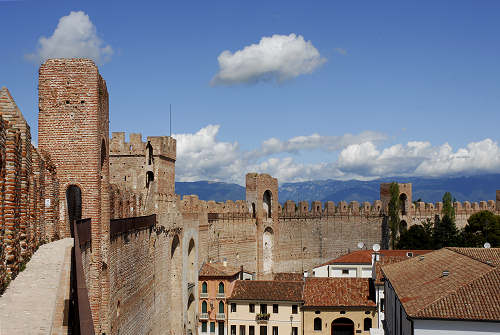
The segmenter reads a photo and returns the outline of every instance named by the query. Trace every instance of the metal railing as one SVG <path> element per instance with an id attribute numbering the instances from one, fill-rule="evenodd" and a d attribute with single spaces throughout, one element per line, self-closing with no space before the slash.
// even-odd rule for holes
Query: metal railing
<path id="1" fill-rule="evenodd" d="M 209 317 L 208 313 L 200 313 L 199 319 L 202 320 L 207 320 Z"/>
<path id="2" fill-rule="evenodd" d="M 216 320 L 225 320 L 225 313 L 217 313 L 216 316 Z"/>
<path id="3" fill-rule="evenodd" d="M 155 214 L 146 216 L 133 217 L 129 218 L 115 219 L 110 220 L 110 238 L 113 238 L 121 234 L 139 230 L 143 229 L 152 228 L 156 223 L 156 216 Z"/>
<path id="4" fill-rule="evenodd" d="M 84 219 L 72 222 L 74 237 L 74 245 L 72 251 L 72 258 L 70 304 L 70 314 L 72 318 L 71 323 L 71 334 L 91 335 L 95 335 L 90 305 L 83 267 L 81 247 L 85 247 L 87 243 L 91 243 L 91 219 Z"/>
<path id="5" fill-rule="evenodd" d="M 216 297 L 219 298 L 225 298 L 225 293 L 223 292 L 221 293 L 217 293 Z"/>
<path id="6" fill-rule="evenodd" d="M 200 293 L 200 298 L 208 298 L 208 293 L 207 292 L 203 293 L 204 292 Z"/>

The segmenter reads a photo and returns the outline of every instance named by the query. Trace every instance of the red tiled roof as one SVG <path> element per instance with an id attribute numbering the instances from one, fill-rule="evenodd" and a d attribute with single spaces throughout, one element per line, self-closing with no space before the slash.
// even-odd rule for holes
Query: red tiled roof
<path id="1" fill-rule="evenodd" d="M 303 281 L 304 279 L 304 277 L 302 273 L 275 273 L 273 277 L 273 280 L 284 281 Z"/>
<path id="2" fill-rule="evenodd" d="M 298 302 L 302 301 L 303 282 L 295 281 L 271 281 L 249 280 L 238 280 L 234 282 L 234 286 L 229 300 L 250 300 L 273 301 L 294 301 Z"/>
<path id="3" fill-rule="evenodd" d="M 465 248 L 451 247 L 447 249 L 449 249 L 461 254 L 462 254 L 475 259 L 479 261 L 497 266 L 500 266 L 500 248 L 493 248 L 489 249 L 483 248 Z"/>
<path id="4" fill-rule="evenodd" d="M 199 273 L 199 277 L 230 277 L 234 276 L 240 272 L 240 269 L 229 265 L 225 266 L 221 263 L 204 263 L 201 268 Z"/>
<path id="5" fill-rule="evenodd" d="M 381 266 L 397 263 L 408 259 L 407 254 L 394 256 L 394 252 L 392 255 L 383 254 L 379 256 L 379 261 L 376 262 L 375 267 L 376 276 L 375 281 L 375 285 L 384 285 L 382 280 L 384 276 L 381 269 L 383 267 Z M 414 252 L 413 257 L 425 254 L 432 251 L 428 250 L 421 250 L 417 251 L 409 251 Z M 408 249 L 404 251 L 409 252 Z"/>
<path id="6" fill-rule="evenodd" d="M 358 250 L 329 261 L 325 263 L 320 265 L 320 266 L 336 264 L 371 264 L 373 251 L 371 250 Z M 383 256 L 397 257 L 401 257 L 408 258 L 407 253 L 410 252 L 415 256 L 427 253 L 432 250 L 380 250 L 379 254 Z"/>
<path id="7" fill-rule="evenodd" d="M 311 307 L 376 307 L 375 301 L 370 298 L 370 280 L 367 278 L 330 278 L 310 277 L 306 278 L 304 290 L 304 307 L 310 306 Z"/>
<path id="8" fill-rule="evenodd" d="M 393 287 L 407 314 L 412 318 L 437 319 L 500 321 L 500 267 L 498 267 L 500 249 L 458 248 L 444 248 L 425 255 L 424 259 L 414 258 L 394 264 L 383 266 L 382 271 Z M 449 274 L 445 276 L 442 273 L 446 270 Z M 491 260 L 489 264 L 485 261 Z"/>

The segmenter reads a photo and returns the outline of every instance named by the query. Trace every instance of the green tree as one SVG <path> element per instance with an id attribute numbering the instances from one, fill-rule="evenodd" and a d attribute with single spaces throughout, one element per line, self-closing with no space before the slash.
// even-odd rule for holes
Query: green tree
<path id="1" fill-rule="evenodd" d="M 433 243 L 432 236 L 433 224 L 429 218 L 427 220 L 415 225 L 411 226 L 408 230 L 400 234 L 397 244 L 397 249 L 403 249 L 426 250 L 433 249 Z"/>
<path id="2" fill-rule="evenodd" d="M 400 211 L 399 204 L 399 187 L 397 183 L 393 182 L 390 185 L 390 200 L 388 206 L 389 225 L 391 232 L 391 241 L 392 249 L 395 249 L 396 244 L 397 240 L 397 236 L 399 229 L 399 219 L 400 221 L 399 212 Z"/>
<path id="3" fill-rule="evenodd" d="M 496 215 L 489 211 L 484 210 L 474 214 L 469 217 L 467 225 L 465 226 L 460 235 L 460 240 L 461 246 L 472 247 L 483 247 L 485 242 L 489 242 L 492 247 L 500 247 L 500 216 Z"/>
<path id="4" fill-rule="evenodd" d="M 447 215 L 444 215 L 441 220 L 437 214 L 435 218 L 432 240 L 433 240 L 433 249 L 439 249 L 445 247 L 457 246 L 459 234 L 454 221 Z"/>
<path id="5" fill-rule="evenodd" d="M 443 204 L 442 212 L 443 216 L 448 216 L 454 223 L 455 221 L 455 212 L 454 210 L 452 196 L 450 192 L 446 192 L 443 196 L 442 200 Z"/>

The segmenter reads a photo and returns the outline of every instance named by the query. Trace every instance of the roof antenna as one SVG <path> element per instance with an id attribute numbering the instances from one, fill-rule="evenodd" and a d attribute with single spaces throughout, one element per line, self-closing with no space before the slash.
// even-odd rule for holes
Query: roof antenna
<path id="1" fill-rule="evenodd" d="M 170 106 L 169 114 L 170 122 L 170 138 L 172 135 L 172 114 L 171 103 Z"/>

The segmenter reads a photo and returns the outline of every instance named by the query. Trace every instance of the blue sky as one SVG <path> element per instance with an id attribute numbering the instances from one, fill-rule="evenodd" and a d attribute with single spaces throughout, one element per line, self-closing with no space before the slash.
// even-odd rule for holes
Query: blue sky
<path id="1" fill-rule="evenodd" d="M 44 55 L 61 57 L 94 55 L 110 92 L 111 131 L 140 132 L 144 135 L 169 135 L 169 103 L 173 109 L 173 131 L 178 141 L 177 180 L 207 179 L 243 183 L 243 175 L 248 171 L 269 172 L 284 181 L 316 179 L 368 179 L 388 175 L 435 176 L 500 172 L 499 126 L 500 118 L 500 1 L 299 1 L 238 2 L 234 1 L 164 2 L 90 1 L 0 1 L 0 27 L 2 34 L 0 85 L 8 87 L 32 128 L 33 138 L 37 133 L 37 70 Z M 86 36 L 87 47 L 80 44 L 78 33 L 90 24 L 91 37 Z M 227 65 L 218 61 L 226 50 Z M 40 41 L 43 36 L 50 42 L 44 47 Z"/>

